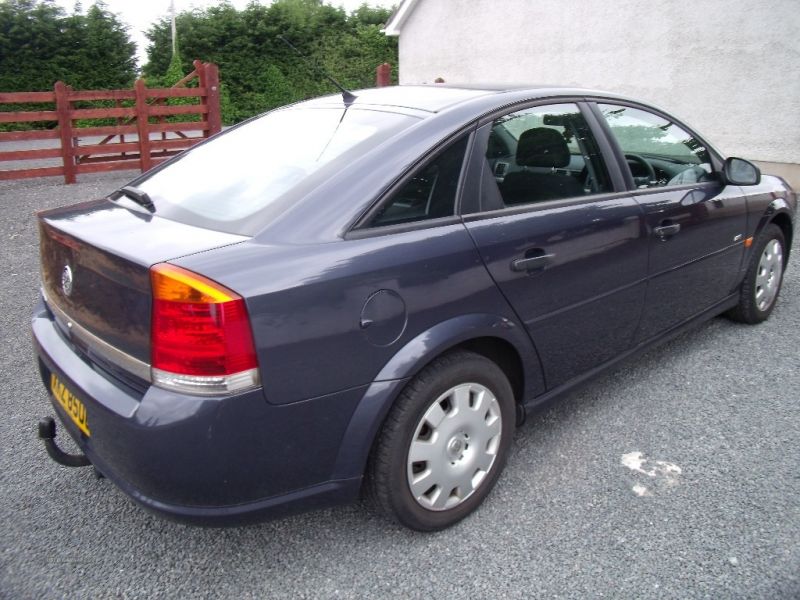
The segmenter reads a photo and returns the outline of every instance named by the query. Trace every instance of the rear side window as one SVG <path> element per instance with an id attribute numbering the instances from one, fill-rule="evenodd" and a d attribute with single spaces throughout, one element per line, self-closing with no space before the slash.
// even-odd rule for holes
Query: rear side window
<path id="1" fill-rule="evenodd" d="M 455 215 L 455 203 L 459 179 L 466 149 L 468 136 L 464 136 L 452 144 L 434 159 L 419 169 L 380 209 L 368 225 L 372 227 L 402 224 Z"/>
<path id="2" fill-rule="evenodd" d="M 254 234 L 296 202 L 347 165 L 418 120 L 414 117 L 389 112 L 332 107 L 328 108 L 293 108 L 274 111 L 229 131 L 211 141 L 190 150 L 161 170 L 146 174 L 132 183 L 152 197 L 159 216 L 203 227 L 244 235 Z"/>
<path id="3" fill-rule="evenodd" d="M 481 205 L 483 210 L 578 197 L 611 191 L 609 177 L 596 142 L 577 104 L 568 103 L 532 107 L 504 115 L 493 122 L 485 151 L 486 163 L 483 176 Z"/>

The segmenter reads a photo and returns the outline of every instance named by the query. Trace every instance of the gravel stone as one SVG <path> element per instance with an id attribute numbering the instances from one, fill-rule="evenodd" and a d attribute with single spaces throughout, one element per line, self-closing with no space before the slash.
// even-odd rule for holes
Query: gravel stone
<path id="1" fill-rule="evenodd" d="M 491 496 L 476 514 L 443 533 L 421 535 L 390 524 L 354 504 L 232 530 L 196 528 L 161 520 L 136 506 L 107 480 L 95 478 L 91 469 L 67 469 L 50 461 L 35 433 L 37 418 L 53 413 L 37 373 L 30 340 L 29 317 L 38 292 L 38 245 L 34 211 L 103 196 L 132 178 L 133 173 L 81 176 L 78 185 L 65 186 L 59 178 L 0 182 L 0 235 L 4 268 L 0 274 L 2 381 L 0 438 L 0 598 L 383 598 L 720 598 L 787 599 L 800 597 L 800 416 L 798 363 L 800 342 L 800 267 L 790 263 L 780 300 L 770 320 L 759 326 L 740 325 L 718 318 L 624 364 L 562 400 L 533 414 L 517 432 L 507 469 Z M 621 460 L 638 452 L 636 464 Z"/>

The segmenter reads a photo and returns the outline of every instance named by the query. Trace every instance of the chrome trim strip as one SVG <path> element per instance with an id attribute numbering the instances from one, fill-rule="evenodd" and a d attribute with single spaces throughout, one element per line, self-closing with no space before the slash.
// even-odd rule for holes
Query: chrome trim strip
<path id="1" fill-rule="evenodd" d="M 146 381 L 151 382 L 151 365 L 132 356 L 120 350 L 101 339 L 73 320 L 59 307 L 48 299 L 43 289 L 42 291 L 43 299 L 50 310 L 66 325 L 72 336 L 84 343 L 87 347 L 107 361 Z"/>

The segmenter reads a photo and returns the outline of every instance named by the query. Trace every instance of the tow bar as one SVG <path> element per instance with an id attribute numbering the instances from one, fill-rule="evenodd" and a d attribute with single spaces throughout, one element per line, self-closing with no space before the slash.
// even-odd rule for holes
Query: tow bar
<path id="1" fill-rule="evenodd" d="M 70 454 L 65 452 L 58 447 L 55 441 L 56 433 L 56 423 L 52 417 L 43 417 L 38 424 L 38 437 L 43 440 L 47 452 L 51 459 L 62 465 L 70 467 L 76 467 L 91 466 L 90 460 L 83 454 Z"/>

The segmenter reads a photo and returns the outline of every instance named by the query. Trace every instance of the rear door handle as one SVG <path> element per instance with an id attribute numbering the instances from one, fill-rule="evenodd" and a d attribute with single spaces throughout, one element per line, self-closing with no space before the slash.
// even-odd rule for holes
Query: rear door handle
<path id="1" fill-rule="evenodd" d="M 659 226 L 654 228 L 653 232 L 661 238 L 661 239 L 665 239 L 678 233 L 681 228 L 680 224 L 671 224 L 669 225 L 665 225 Z"/>
<path id="2" fill-rule="evenodd" d="M 540 254 L 535 256 L 512 260 L 511 265 L 511 270 L 518 272 L 522 272 L 544 267 L 555 255 L 553 254 Z"/>

